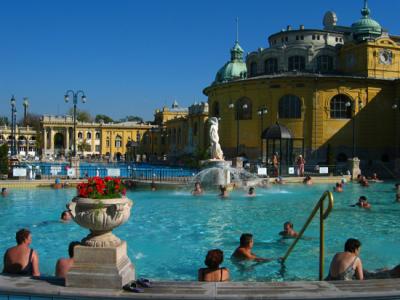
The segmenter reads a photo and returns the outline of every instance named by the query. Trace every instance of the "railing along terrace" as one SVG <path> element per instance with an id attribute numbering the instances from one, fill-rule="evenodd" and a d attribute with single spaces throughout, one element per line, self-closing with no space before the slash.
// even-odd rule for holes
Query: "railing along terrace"
<path id="1" fill-rule="evenodd" d="M 97 176 L 102 177 L 106 176 L 127 178 L 135 180 L 173 182 L 187 182 L 199 171 L 192 169 L 176 168 L 164 167 L 166 168 L 142 167 L 137 167 L 129 165 L 114 164 L 112 165 L 80 165 L 76 170 L 67 163 L 51 163 L 47 164 L 22 164 L 14 166 L 14 168 L 22 169 L 26 169 L 26 176 L 19 176 L 19 178 L 36 179 L 50 179 L 58 177 L 61 178 L 84 178 Z"/>
<path id="2" fill-rule="evenodd" d="M 322 165 L 312 164 L 306 164 L 304 167 L 304 176 L 312 176 L 316 177 L 331 176 L 340 176 L 348 174 L 348 169 L 344 164 L 343 166 L 337 165 L 326 165 L 320 164 Z M 286 165 L 282 164 L 281 166 L 278 166 L 278 175 L 285 177 L 296 176 L 300 176 L 299 168 L 298 165 Z M 271 177 L 274 177 L 275 173 L 274 166 L 270 164 L 266 166 L 267 170 L 267 174 Z"/>

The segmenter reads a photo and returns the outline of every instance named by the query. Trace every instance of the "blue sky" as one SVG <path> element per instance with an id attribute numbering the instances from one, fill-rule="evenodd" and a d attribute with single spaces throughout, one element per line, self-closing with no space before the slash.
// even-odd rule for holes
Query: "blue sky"
<path id="1" fill-rule="evenodd" d="M 120 118 L 129 115 L 138 115 L 151 121 L 155 109 L 170 105 L 175 98 L 184 107 L 196 101 L 207 101 L 201 91 L 212 82 L 217 71 L 229 58 L 229 49 L 233 46 L 236 31 L 235 18 L 239 16 L 239 41 L 246 53 L 267 45 L 267 37 L 290 24 L 296 29 L 302 23 L 307 28 L 322 28 L 322 19 L 325 12 L 331 10 L 336 11 L 340 25 L 350 25 L 359 18 L 363 0 L 325 0 L 247 1 L 205 0 L 199 1 L 177 0 L 151 0 L 147 1 L 121 0 L 108 1 L 102 0 L 16 0 L 10 1 L 0 0 L 0 115 L 9 115 L 10 108 L 9 101 L 12 94 L 16 95 L 19 116 L 22 116 L 22 97 L 30 97 L 30 111 L 41 114 L 64 114 L 70 106 L 63 102 L 63 95 L 67 89 L 84 89 L 88 98 L 88 103 L 80 107 L 94 114 L 106 114 L 114 118 Z M 400 34 L 400 25 L 397 14 L 400 9 L 400 0 L 369 0 L 372 16 L 392 34 Z"/>

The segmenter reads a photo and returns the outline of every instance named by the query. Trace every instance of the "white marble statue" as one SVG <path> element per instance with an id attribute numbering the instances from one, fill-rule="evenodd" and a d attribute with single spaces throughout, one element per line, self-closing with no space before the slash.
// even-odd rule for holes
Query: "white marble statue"
<path id="1" fill-rule="evenodd" d="M 218 124 L 218 120 L 216 117 L 212 117 L 209 119 L 209 123 L 211 124 L 209 133 L 210 137 L 211 149 L 211 159 L 219 160 L 223 160 L 224 159 L 223 154 L 221 147 L 219 143 Z"/>

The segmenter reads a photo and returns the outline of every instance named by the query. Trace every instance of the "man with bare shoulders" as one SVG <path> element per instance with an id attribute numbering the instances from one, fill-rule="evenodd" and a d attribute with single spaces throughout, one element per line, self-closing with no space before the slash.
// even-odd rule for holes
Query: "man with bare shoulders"
<path id="1" fill-rule="evenodd" d="M 257 257 L 253 252 L 252 254 L 252 249 L 254 244 L 253 235 L 249 233 L 245 233 L 241 235 L 240 240 L 240 246 L 236 249 L 232 255 L 232 258 L 238 260 L 252 260 L 258 262 L 269 262 L 273 260 L 273 259 Z"/>
<path id="2" fill-rule="evenodd" d="M 56 269 L 55 271 L 56 277 L 63 278 L 65 278 L 68 272 L 71 268 L 73 266 L 74 260 L 74 250 L 75 246 L 80 245 L 80 243 L 76 241 L 69 243 L 68 253 L 69 251 L 69 258 L 59 258 L 56 264 Z"/>
<path id="3" fill-rule="evenodd" d="M 39 258 L 37 252 L 30 248 L 32 240 L 31 232 L 26 229 L 20 229 L 16 234 L 16 239 L 17 245 L 8 249 L 4 255 L 4 267 L 3 271 L 4 273 L 20 275 L 29 276 L 40 276 L 39 265 Z"/>

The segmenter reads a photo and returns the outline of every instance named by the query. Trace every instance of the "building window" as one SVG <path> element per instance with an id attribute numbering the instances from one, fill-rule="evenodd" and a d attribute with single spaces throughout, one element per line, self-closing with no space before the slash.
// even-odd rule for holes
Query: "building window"
<path id="1" fill-rule="evenodd" d="M 106 141 L 106 146 L 109 147 L 110 147 L 110 140 L 108 137 Z"/>
<path id="2" fill-rule="evenodd" d="M 286 35 L 285 40 L 287 43 L 288 41 L 288 37 Z"/>
<path id="3" fill-rule="evenodd" d="M 235 109 L 236 115 L 235 119 L 239 118 L 239 120 L 251 120 L 252 118 L 252 101 L 248 98 L 242 98 L 238 100 L 237 100 L 235 105 Z"/>
<path id="4" fill-rule="evenodd" d="M 115 139 L 115 146 L 116 148 L 120 148 L 122 145 L 122 137 L 118 135 L 117 135 Z"/>
<path id="5" fill-rule="evenodd" d="M 95 139 L 98 140 L 100 139 L 100 132 L 96 132 L 95 135 Z"/>
<path id="6" fill-rule="evenodd" d="M 303 71 L 305 68 L 305 57 L 303 56 L 290 56 L 288 60 L 288 70 L 291 71 L 295 71 L 295 70 L 299 71 Z"/>
<path id="7" fill-rule="evenodd" d="M 176 130 L 174 127 L 172 134 L 172 143 L 175 144 L 176 144 Z"/>
<path id="8" fill-rule="evenodd" d="M 330 102 L 330 117 L 333 119 L 350 119 L 352 115 L 352 112 L 351 105 L 353 101 L 348 97 L 346 95 L 340 94 L 333 97 Z M 345 104 L 348 103 L 347 105 Z"/>
<path id="9" fill-rule="evenodd" d="M 96 152 L 100 152 L 100 145 L 95 145 L 95 150 Z"/>
<path id="10" fill-rule="evenodd" d="M 256 76 L 257 74 L 257 64 L 256 62 L 252 62 L 250 65 L 250 76 Z"/>
<path id="11" fill-rule="evenodd" d="M 87 139 L 91 139 L 92 135 L 91 132 L 87 132 Z"/>
<path id="12" fill-rule="evenodd" d="M 193 126 L 193 135 L 196 136 L 197 136 L 198 130 L 198 125 L 196 121 Z"/>
<path id="13" fill-rule="evenodd" d="M 304 40 L 304 36 L 302 34 L 300 38 L 302 39 L 300 40 Z"/>
<path id="14" fill-rule="evenodd" d="M 265 61 L 265 74 L 273 74 L 278 72 L 278 62 L 277 58 L 270 58 L 266 60 Z"/>
<path id="15" fill-rule="evenodd" d="M 333 59 L 331 56 L 327 55 L 322 55 L 317 57 L 317 71 L 322 72 L 328 72 L 333 70 Z"/>
<path id="16" fill-rule="evenodd" d="M 296 39 L 297 40 L 299 40 L 299 36 L 297 34 Z"/>
<path id="17" fill-rule="evenodd" d="M 320 40 L 320 35 L 317 35 L 317 40 Z"/>
<path id="18" fill-rule="evenodd" d="M 215 101 L 213 104 L 212 109 L 213 107 L 212 111 L 212 115 L 215 117 L 219 117 L 220 115 L 220 111 L 219 102 Z"/>
<path id="19" fill-rule="evenodd" d="M 179 146 L 182 142 L 182 137 L 181 128 L 178 128 L 177 140 L 177 144 L 179 144 Z"/>
<path id="20" fill-rule="evenodd" d="M 280 99 L 279 104 L 279 118 L 282 118 L 301 119 L 301 102 L 300 98 L 294 95 L 286 95 Z"/>
<path id="21" fill-rule="evenodd" d="M 312 35 L 312 40 L 315 40 L 316 38 L 316 36 L 314 35 Z"/>
<path id="22" fill-rule="evenodd" d="M 83 133 L 82 132 L 78 132 L 78 139 L 82 139 L 83 137 Z"/>

